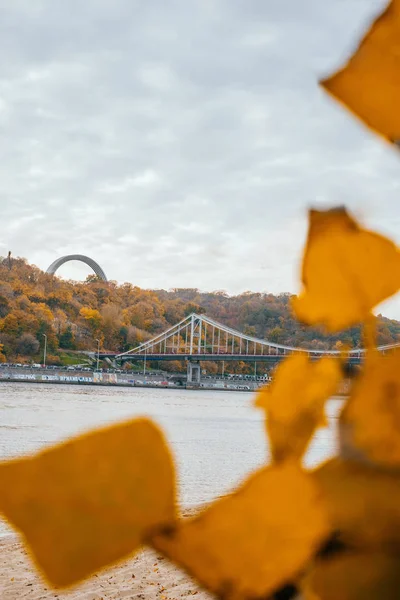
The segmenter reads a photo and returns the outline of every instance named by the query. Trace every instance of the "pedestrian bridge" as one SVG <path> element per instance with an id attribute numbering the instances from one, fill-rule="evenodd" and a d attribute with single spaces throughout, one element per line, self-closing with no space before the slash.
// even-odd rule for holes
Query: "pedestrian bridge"
<path id="1" fill-rule="evenodd" d="M 101 358 L 113 358 L 120 361 L 132 360 L 137 361 L 188 360 L 188 382 L 194 365 L 198 365 L 200 361 L 235 361 L 276 363 L 288 356 L 294 354 L 304 354 L 314 360 L 323 356 L 342 357 L 349 363 L 358 364 L 364 359 L 365 349 L 354 349 L 344 352 L 337 350 L 319 350 L 293 347 L 272 342 L 247 335 L 224 325 L 207 316 L 193 313 L 170 328 L 126 352 L 118 354 L 110 353 L 100 353 Z M 379 352 L 386 353 L 400 345 L 393 344 L 379 347 Z"/>

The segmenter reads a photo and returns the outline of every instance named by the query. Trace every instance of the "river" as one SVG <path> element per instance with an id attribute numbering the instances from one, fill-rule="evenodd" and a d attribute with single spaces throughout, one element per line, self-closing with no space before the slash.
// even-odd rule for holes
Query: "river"
<path id="1" fill-rule="evenodd" d="M 252 407 L 253 394 L 245 392 L 174 389 L 96 387 L 19 383 L 0 383 L 0 459 L 26 454 L 93 427 L 137 416 L 149 416 L 163 428 L 170 442 L 176 459 L 180 485 L 180 497 L 182 505 L 189 506 L 205 502 L 227 491 L 251 471 L 260 466 L 268 456 L 261 411 Z M 340 399 L 332 399 L 328 404 L 329 427 L 318 431 L 306 457 L 307 464 L 316 464 L 331 455 L 335 449 L 334 426 L 341 403 Z M 10 532 L 5 523 L 0 520 L 0 535 Z"/>

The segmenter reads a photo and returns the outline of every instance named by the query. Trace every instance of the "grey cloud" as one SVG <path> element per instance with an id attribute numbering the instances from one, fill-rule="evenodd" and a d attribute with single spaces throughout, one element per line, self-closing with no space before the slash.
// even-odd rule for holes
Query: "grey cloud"
<path id="1" fill-rule="evenodd" d="M 385 4 L 384 0 L 334 0 L 326 4 L 318 0 L 190 0 L 142 2 L 138 0 L 35 0 L 1 0 L 0 51 L 7 59 L 0 66 L 0 155 L 2 239 L 0 253 L 9 248 L 45 269 L 58 255 L 77 252 L 92 255 L 102 265 L 110 278 L 149 287 L 197 286 L 203 289 L 294 291 L 298 289 L 298 262 L 306 230 L 305 209 L 311 204 L 327 205 L 346 203 L 370 224 L 400 240 L 400 219 L 397 215 L 399 184 L 399 157 L 321 92 L 316 79 L 337 67 L 353 48 L 362 29 Z M 68 263 L 60 272 L 66 276 L 82 276 L 82 266 Z M 386 310 L 400 317 L 400 308 L 394 303 Z"/>

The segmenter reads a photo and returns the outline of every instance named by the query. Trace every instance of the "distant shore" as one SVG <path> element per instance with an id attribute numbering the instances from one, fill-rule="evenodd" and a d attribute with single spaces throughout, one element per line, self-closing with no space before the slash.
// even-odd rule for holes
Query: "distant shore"
<path id="1" fill-rule="evenodd" d="M 62 381 L 47 381 L 33 380 L 11 379 L 0 379 L 0 385 L 3 383 L 31 383 L 49 385 L 73 385 L 80 386 L 103 387 L 126 388 L 148 388 L 164 390 L 185 390 L 189 391 L 194 390 L 210 391 L 217 392 L 237 392 L 256 393 L 257 388 L 249 389 L 227 387 L 200 385 L 202 386 L 181 385 L 167 386 L 159 385 L 152 383 L 126 383 L 96 382 Z M 341 387 L 335 395 L 337 397 L 347 396 L 349 392 L 349 387 L 347 382 L 344 382 Z"/>
<path id="2" fill-rule="evenodd" d="M 28 383 L 50 385 L 72 385 L 81 386 L 104 387 L 135 388 L 144 388 L 182 390 L 182 389 L 191 390 L 225 391 L 252 392 L 257 391 L 254 389 L 243 389 L 243 387 L 237 387 L 217 386 L 202 384 L 199 386 L 189 384 L 179 385 L 162 385 L 154 383 L 139 383 L 100 381 L 84 381 L 68 379 L 62 380 L 45 380 L 33 379 L 11 378 L 0 378 L 0 384 L 5 383 Z"/>

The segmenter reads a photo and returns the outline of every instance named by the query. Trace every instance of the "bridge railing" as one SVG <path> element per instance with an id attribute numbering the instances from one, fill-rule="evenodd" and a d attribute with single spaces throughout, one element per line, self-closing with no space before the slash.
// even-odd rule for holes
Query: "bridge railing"
<path id="1" fill-rule="evenodd" d="M 313 358 L 325 356 L 340 356 L 344 353 L 339 350 L 322 350 L 293 347 L 265 340 L 240 332 L 222 324 L 207 316 L 194 313 L 179 321 L 180 322 L 134 348 L 126 352 L 116 355 L 117 358 L 139 355 L 161 355 L 210 356 L 222 355 L 239 357 L 260 356 L 284 356 L 296 353 L 301 353 Z M 354 349 L 343 354 L 350 358 L 362 358 L 365 349 Z M 380 347 L 381 352 L 386 352 L 397 346 L 392 344 Z"/>

